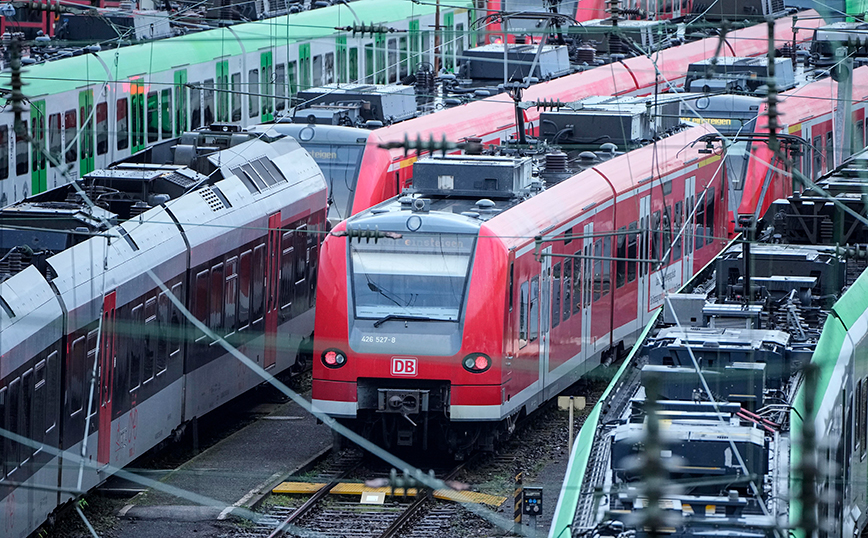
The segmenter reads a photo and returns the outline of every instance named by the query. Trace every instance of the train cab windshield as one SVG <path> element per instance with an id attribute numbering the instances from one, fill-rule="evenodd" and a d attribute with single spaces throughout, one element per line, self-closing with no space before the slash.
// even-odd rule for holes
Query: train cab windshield
<path id="1" fill-rule="evenodd" d="M 408 234 L 397 240 L 381 240 L 376 243 L 351 241 L 350 250 L 355 318 L 378 320 L 376 326 L 393 319 L 424 321 L 460 321 L 475 242 L 474 236 L 454 234 L 420 234 Z"/>
<path id="2" fill-rule="evenodd" d="M 301 142 L 302 146 L 309 152 L 321 169 L 328 183 L 329 197 L 330 204 L 328 218 L 334 222 L 338 222 L 350 216 L 357 179 L 359 175 L 362 157 L 365 148 L 364 144 L 324 144 L 308 142 Z"/>

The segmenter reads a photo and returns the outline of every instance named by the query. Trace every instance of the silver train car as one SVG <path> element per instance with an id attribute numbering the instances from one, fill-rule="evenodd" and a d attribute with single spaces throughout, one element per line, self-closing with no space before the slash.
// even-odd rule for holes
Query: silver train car
<path id="1" fill-rule="evenodd" d="M 288 136 L 246 133 L 226 124 L 216 131 L 193 132 L 150 149 L 139 160 L 92 172 L 76 182 L 8 207 L 0 213 L 0 512 L 0 537 L 27 537 L 77 492 L 88 490 L 190 422 L 262 382 L 262 378 L 241 363 L 187 319 L 179 304 L 273 375 L 299 365 L 312 332 L 316 261 L 325 219 L 327 188 L 322 173 L 309 154 Z"/>

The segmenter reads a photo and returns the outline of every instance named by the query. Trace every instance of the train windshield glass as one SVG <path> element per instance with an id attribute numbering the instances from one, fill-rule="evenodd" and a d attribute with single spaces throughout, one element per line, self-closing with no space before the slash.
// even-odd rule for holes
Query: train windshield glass
<path id="1" fill-rule="evenodd" d="M 363 153 L 365 148 L 364 144 L 330 144 L 301 142 L 303 146 L 310 154 L 322 170 L 329 187 L 329 199 L 331 203 L 328 216 L 330 220 L 337 222 L 345 219 L 350 215 L 356 183 L 359 173 Z"/>
<path id="2" fill-rule="evenodd" d="M 442 321 L 459 321 L 475 240 L 474 236 L 451 234 L 409 234 L 398 240 L 382 239 L 375 243 L 351 241 L 352 279 L 356 318 L 373 319 L 382 319 L 388 316 L 414 317 Z"/>
<path id="3" fill-rule="evenodd" d="M 738 141 L 733 143 L 728 147 L 726 160 L 727 170 L 727 175 L 729 179 L 732 191 L 741 191 L 744 187 L 744 183 L 750 152 L 750 142 L 746 141 Z"/>

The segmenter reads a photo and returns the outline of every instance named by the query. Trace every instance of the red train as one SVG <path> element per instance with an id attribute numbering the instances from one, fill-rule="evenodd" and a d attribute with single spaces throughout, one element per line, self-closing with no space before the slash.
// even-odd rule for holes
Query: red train
<path id="1" fill-rule="evenodd" d="M 314 349 L 313 402 L 319 409 L 352 425 L 361 433 L 390 446 L 415 446 L 444 449 L 460 455 L 475 447 L 491 447 L 500 434 L 509 432 L 516 418 L 538 407 L 613 353 L 632 344 L 666 291 L 678 288 L 721 249 L 726 232 L 727 196 L 726 168 L 719 151 L 708 152 L 703 145 L 690 146 L 698 137 L 716 132 L 710 126 L 700 126 L 679 132 L 654 144 L 590 166 L 577 175 L 564 171 L 565 157 L 547 157 L 547 167 L 534 177 L 528 158 L 458 156 L 417 161 L 413 194 L 387 201 L 340 223 L 324 241 L 321 252 Z M 540 178 L 550 187 L 541 190 Z"/>
<path id="2" fill-rule="evenodd" d="M 407 156 L 403 151 L 380 149 L 381 144 L 419 137 L 450 140 L 481 139 L 484 144 L 497 144 L 508 140 L 515 135 L 516 126 L 513 102 L 505 95 L 496 95 L 478 101 L 375 130 L 369 134 L 362 148 L 360 140 L 352 139 L 357 150 L 347 152 L 352 162 L 346 165 L 357 170 L 358 183 L 347 186 L 348 193 L 332 193 L 338 200 L 348 200 L 344 216 L 355 214 L 401 192 L 412 181 L 414 155 Z M 714 56 L 718 42 L 716 36 L 662 51 L 652 60 L 646 57 L 635 57 L 613 64 L 534 85 L 524 92 L 524 101 L 558 100 L 568 102 L 596 95 L 647 95 L 653 92 L 656 85 L 662 90 L 683 84 L 688 65 Z M 720 53 L 724 56 L 748 57 L 767 54 L 767 25 L 760 24 L 730 33 Z M 795 37 L 798 42 L 807 41 L 822 21 L 813 10 L 799 13 L 799 29 Z M 775 36 L 779 47 L 793 41 L 792 19 L 784 18 L 776 22 Z M 540 111 L 535 108 L 524 110 L 524 119 L 529 131 L 536 134 Z M 329 151 L 340 157 L 343 151 L 335 141 Z"/>

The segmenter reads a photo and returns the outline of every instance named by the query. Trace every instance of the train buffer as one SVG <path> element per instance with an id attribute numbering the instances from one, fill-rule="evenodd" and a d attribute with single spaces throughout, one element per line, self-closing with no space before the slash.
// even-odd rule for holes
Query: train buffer
<path id="1" fill-rule="evenodd" d="M 484 504 L 496 508 L 506 501 L 506 497 L 468 491 L 459 491 L 448 489 L 434 490 L 434 497 L 438 499 L 464 503 Z M 330 493 L 334 495 L 356 495 L 360 496 L 364 493 L 374 492 L 383 493 L 388 496 L 393 494 L 389 487 L 374 488 L 366 486 L 362 483 L 339 483 L 331 489 Z M 284 482 L 273 488 L 272 492 L 276 494 L 313 494 L 323 487 L 325 483 L 295 482 Z M 415 497 L 416 493 L 415 488 L 409 488 L 406 496 Z M 393 493 L 397 496 L 403 495 L 403 491 L 397 487 Z"/>

